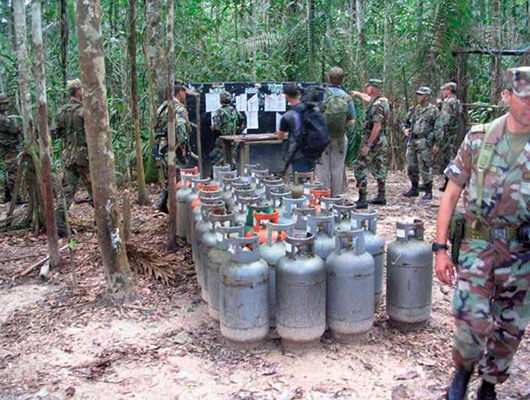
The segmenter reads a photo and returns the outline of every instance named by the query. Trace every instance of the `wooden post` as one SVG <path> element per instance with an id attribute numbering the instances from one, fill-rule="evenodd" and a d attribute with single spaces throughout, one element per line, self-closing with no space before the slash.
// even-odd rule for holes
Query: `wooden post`
<path id="1" fill-rule="evenodd" d="M 195 100 L 196 126 L 196 137 L 197 149 L 198 163 L 199 171 L 201 178 L 205 178 L 204 173 L 203 165 L 202 142 L 201 118 L 201 112 L 200 114 L 201 106 L 201 97 L 199 93 L 194 93 Z"/>

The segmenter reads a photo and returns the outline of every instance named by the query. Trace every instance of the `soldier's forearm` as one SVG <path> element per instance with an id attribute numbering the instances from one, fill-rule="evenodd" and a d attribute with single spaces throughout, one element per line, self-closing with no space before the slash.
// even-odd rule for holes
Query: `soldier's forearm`
<path id="1" fill-rule="evenodd" d="M 448 235 L 451 218 L 453 214 L 462 191 L 460 187 L 450 180 L 449 181 L 441 200 L 437 220 L 436 243 L 446 243 L 448 239 Z"/>

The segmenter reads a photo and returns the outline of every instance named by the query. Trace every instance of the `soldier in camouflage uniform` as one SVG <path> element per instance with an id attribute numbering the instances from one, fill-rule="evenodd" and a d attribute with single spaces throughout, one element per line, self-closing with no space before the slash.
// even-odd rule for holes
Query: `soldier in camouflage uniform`
<path id="1" fill-rule="evenodd" d="M 218 135 L 215 142 L 213 150 L 210 153 L 211 166 L 224 164 L 224 149 L 219 136 L 240 134 L 245 128 L 244 118 L 236 109 L 232 104 L 232 96 L 227 91 L 220 94 L 221 107 L 216 111 L 213 117 L 211 130 Z M 237 147 L 232 144 L 232 161 L 235 162 L 237 154 Z"/>
<path id="2" fill-rule="evenodd" d="M 496 399 L 495 385 L 504 382 L 508 377 L 508 370 L 530 318 L 530 72 L 530 66 L 507 70 L 508 88 L 504 93 L 510 106 L 510 112 L 489 124 L 474 126 L 467 135 L 456 156 L 445 172 L 450 181 L 442 198 L 438 218 L 438 230 L 433 249 L 436 254 L 436 274 L 443 283 L 451 285 L 455 276 L 454 266 L 447 253 L 446 244 L 451 217 L 464 188 L 465 227 L 458 257 L 457 278 L 453 301 L 455 323 L 453 359 L 457 368 L 446 398 L 452 400 L 464 399 L 474 367 L 478 365 L 478 372 L 482 379 L 477 396 L 477 400 Z"/>
<path id="3" fill-rule="evenodd" d="M 58 138 L 63 139 L 62 152 L 61 156 L 65 174 L 63 182 L 63 197 L 59 199 L 56 212 L 57 216 L 58 234 L 62 237 L 66 237 L 68 232 L 66 215 L 73 201 L 79 186 L 81 184 L 85 187 L 91 199 L 92 197 L 92 188 L 90 179 L 89 166 L 88 150 L 85 133 L 84 120 L 83 94 L 80 80 L 76 79 L 68 82 L 67 87 L 71 97 L 68 103 L 61 107 L 57 114 L 55 122 L 55 126 L 51 131 L 53 138 Z"/>
<path id="4" fill-rule="evenodd" d="M 12 118 L 7 115 L 9 102 L 8 98 L 3 92 L 0 96 L 0 156 L 3 160 L 4 172 L 4 194 L 3 201 L 7 202 L 11 201 L 12 195 L 14 189 L 17 166 L 17 160 L 16 160 L 18 149 L 22 141 L 22 131 L 20 125 Z"/>
<path id="5" fill-rule="evenodd" d="M 176 156 L 177 168 L 187 167 L 187 160 L 188 154 L 189 136 L 191 132 L 191 128 L 187 110 L 185 105 L 187 89 L 180 83 L 175 83 L 175 95 L 174 99 L 175 121 L 176 149 Z M 168 105 L 167 100 L 157 109 L 157 124 L 155 129 L 156 139 L 156 143 L 153 149 L 153 155 L 158 164 L 162 169 L 165 180 L 165 186 L 159 198 L 157 205 L 158 210 L 168 214 L 167 202 L 168 198 L 168 132 L 167 128 L 168 116 Z"/>
<path id="6" fill-rule="evenodd" d="M 460 102 L 456 96 L 457 85 L 452 81 L 441 86 L 443 100 L 441 108 L 441 118 L 443 135 L 437 159 L 437 171 L 443 171 L 449 164 L 451 160 L 455 157 L 457 148 L 460 143 L 457 143 L 460 129 L 460 116 L 462 112 L 462 107 Z M 444 184 L 439 190 L 444 191 L 448 181 L 446 177 Z"/>
<path id="7" fill-rule="evenodd" d="M 416 91 L 418 104 L 410 109 L 406 118 L 404 126 L 404 133 L 409 138 L 407 148 L 407 159 L 408 175 L 412 185 L 411 189 L 402 195 L 409 197 L 415 197 L 419 196 L 419 190 L 423 189 L 425 193 L 421 200 L 432 200 L 433 161 L 433 157 L 438 151 L 438 145 L 441 139 L 441 125 L 440 114 L 436 106 L 429 103 L 431 93 L 431 89 L 427 87 L 421 87 Z M 421 188 L 419 186 L 419 177 L 421 173 L 423 184 Z"/>
<path id="8" fill-rule="evenodd" d="M 388 101 L 382 94 L 382 89 L 383 81 L 376 79 L 371 79 L 367 85 L 364 94 L 356 91 L 352 91 L 352 97 L 360 97 L 370 102 L 365 115 L 364 131 L 360 153 L 355 164 L 355 175 L 359 192 L 359 198 L 356 205 L 358 209 L 364 209 L 368 207 L 367 199 L 367 176 L 370 171 L 377 181 L 378 187 L 378 193 L 377 197 L 370 201 L 371 204 L 386 205 L 386 197 L 385 184 L 387 173 L 387 165 L 388 143 L 386 133 L 386 126 L 390 112 Z"/>

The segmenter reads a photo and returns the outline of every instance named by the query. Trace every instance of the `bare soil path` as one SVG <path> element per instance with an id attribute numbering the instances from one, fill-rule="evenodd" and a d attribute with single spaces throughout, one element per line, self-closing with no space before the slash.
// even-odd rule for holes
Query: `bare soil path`
<path id="1" fill-rule="evenodd" d="M 25 278 L 12 280 L 13 273 L 37 261 L 39 257 L 0 262 L 0 399 L 278 399 L 282 400 L 301 399 L 439 399 L 448 381 L 451 370 L 451 342 L 453 324 L 450 312 L 451 289 L 434 282 L 433 318 L 423 330 L 404 334 L 389 326 L 383 303 L 377 314 L 374 328 L 363 343 L 348 346 L 334 343 L 328 335 L 323 338 L 319 347 L 303 353 L 284 353 L 274 333 L 259 350 L 246 352 L 231 348 L 224 344 L 216 324 L 210 319 L 197 287 L 188 247 L 178 254 L 164 254 L 166 217 L 155 212 L 154 207 L 134 208 L 133 243 L 157 259 L 178 267 L 174 285 L 167 286 L 144 275 L 135 275 L 138 297 L 133 304 L 120 310 L 106 305 L 103 282 L 91 207 L 87 204 L 75 204 L 72 210 L 77 245 L 74 254 L 78 284 L 73 288 L 70 264 L 51 272 L 49 282 L 38 281 L 37 272 Z M 392 173 L 389 178 L 389 206 L 380 207 L 380 233 L 388 241 L 394 241 L 395 222 L 419 217 L 426 222 L 426 240 L 432 240 L 439 193 L 430 205 L 421 205 L 418 199 L 408 200 L 399 195 L 409 187 L 404 173 Z M 530 340 L 527 334 L 516 357 L 510 380 L 499 389 L 499 398 L 506 400 L 530 399 Z M 34 237 L 23 232 L 15 235 L 1 235 L 1 259 L 46 253 L 46 236 Z M 156 198 L 156 188 L 151 188 L 152 198 Z M 371 181 L 370 190 L 375 194 L 375 184 Z M 352 182 L 351 197 L 355 197 Z"/>

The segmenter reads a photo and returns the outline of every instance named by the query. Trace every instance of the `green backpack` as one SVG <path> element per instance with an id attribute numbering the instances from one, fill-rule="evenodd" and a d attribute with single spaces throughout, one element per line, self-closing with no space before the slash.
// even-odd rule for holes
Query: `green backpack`
<path id="1" fill-rule="evenodd" d="M 332 138 L 341 138 L 344 134 L 346 130 L 346 124 L 350 117 L 349 102 L 353 99 L 349 96 L 333 94 L 330 90 L 326 90 L 328 97 L 324 102 L 321 110 L 326 119 L 328 130 Z"/>
<path id="2" fill-rule="evenodd" d="M 239 114 L 233 108 L 229 107 L 224 107 L 220 110 L 224 115 L 221 128 L 221 135 L 234 135 L 240 133 L 240 125 Z"/>

